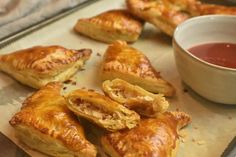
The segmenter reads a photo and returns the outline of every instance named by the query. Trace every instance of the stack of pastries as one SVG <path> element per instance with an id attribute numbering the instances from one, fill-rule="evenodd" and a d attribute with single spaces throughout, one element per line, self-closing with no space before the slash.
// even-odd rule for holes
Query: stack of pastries
<path id="1" fill-rule="evenodd" d="M 155 70 L 146 56 L 140 51 L 130 46 L 124 41 L 114 41 L 107 49 L 104 55 L 102 64 L 100 69 L 101 77 L 104 80 L 101 87 L 104 94 L 90 90 L 80 89 L 75 90 L 63 95 L 61 93 L 63 82 L 74 74 L 88 60 L 91 53 L 90 49 L 74 50 L 67 49 L 59 46 L 35 47 L 0 56 L 0 69 L 9 74 L 23 84 L 40 89 L 23 102 L 21 110 L 14 115 L 10 120 L 10 124 L 15 128 L 17 137 L 25 144 L 31 148 L 52 156 L 63 157 L 95 157 L 97 154 L 96 146 L 86 139 L 86 134 L 81 123 L 78 119 L 81 117 L 98 126 L 105 131 L 101 138 L 101 143 L 103 148 L 106 153 L 113 157 L 123 157 L 127 156 L 138 157 L 154 156 L 171 157 L 175 155 L 179 139 L 178 130 L 189 124 L 191 119 L 188 114 L 181 112 L 173 112 L 167 111 L 169 104 L 164 96 L 172 97 L 175 93 L 174 87 L 168 82 Z"/>

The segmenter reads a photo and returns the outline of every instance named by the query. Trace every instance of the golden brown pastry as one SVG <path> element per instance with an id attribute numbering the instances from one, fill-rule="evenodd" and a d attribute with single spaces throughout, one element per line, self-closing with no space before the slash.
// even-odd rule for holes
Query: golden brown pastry
<path id="1" fill-rule="evenodd" d="M 126 128 L 132 128 L 136 126 L 140 119 L 139 115 L 135 112 L 130 110 L 119 104 L 113 101 L 109 98 L 101 94 L 91 91 L 79 90 L 77 90 L 72 92 L 66 97 L 68 108 L 72 111 L 78 116 L 79 116 L 83 117 L 96 124 L 110 131 L 114 131 Z"/>
<path id="2" fill-rule="evenodd" d="M 236 15 L 236 7 L 223 6 L 221 5 L 207 4 L 201 3 L 199 0 L 196 4 L 196 6 L 191 10 L 191 14 L 192 12 L 193 16 L 208 15 L 213 14 L 230 15 Z"/>
<path id="3" fill-rule="evenodd" d="M 165 33 L 171 36 L 172 36 L 175 29 L 179 24 L 188 19 L 195 16 L 205 15 L 212 14 L 221 14 L 236 15 L 236 7 L 229 7 L 217 5 L 207 4 L 205 4 L 197 0 L 126 0 L 127 6 L 129 11 L 134 15 L 144 20 L 153 24 L 157 27 L 159 28 Z"/>
<path id="4" fill-rule="evenodd" d="M 1 70 L 7 73 L 23 84 L 30 86 L 34 88 L 39 88 L 45 85 L 49 82 L 58 81 L 64 82 L 68 79 L 74 74 L 83 66 L 85 61 L 88 60 L 91 54 L 91 49 L 72 50 L 64 48 L 60 46 L 37 46 L 31 48 L 20 50 L 10 54 L 0 55 L 0 70 Z"/>
<path id="5" fill-rule="evenodd" d="M 103 80 L 111 80 L 117 78 L 123 79 L 124 80 L 128 82 L 139 86 L 143 88 L 148 91 L 155 93 L 160 93 L 165 95 L 166 96 L 173 96 L 175 93 L 173 86 L 163 79 L 160 75 L 160 73 L 155 70 L 148 59 L 143 53 L 132 47 L 128 46 L 126 42 L 122 41 L 114 41 L 108 48 L 105 53 L 104 58 L 102 65 L 101 72 L 101 76 Z"/>
<path id="6" fill-rule="evenodd" d="M 85 19 L 80 19 L 75 26 L 75 31 L 94 39 L 100 41 L 110 43 L 116 40 L 123 40 L 128 42 L 132 42 L 136 41 L 141 33 L 143 26 L 143 22 L 140 20 L 132 16 L 128 11 L 124 10 L 110 10 L 93 17 Z"/>
<path id="7" fill-rule="evenodd" d="M 124 130 L 108 134 L 103 136 L 101 140 L 104 149 L 110 156 L 115 157 L 174 157 L 176 153 L 177 148 L 179 139 L 178 133 L 178 129 L 180 129 L 185 126 L 190 122 L 190 118 L 187 114 L 180 112 L 166 112 L 161 114 L 156 118 L 145 119 L 141 120 L 138 126 L 132 129 L 128 130 Z"/>
<path id="8" fill-rule="evenodd" d="M 166 111 L 169 105 L 169 104 L 165 99 L 162 94 L 155 94 L 151 93 L 136 85 L 133 85 L 123 80 L 119 79 L 115 79 L 111 81 L 107 80 L 103 82 L 102 88 L 105 94 L 109 96 L 112 99 L 122 104 L 128 108 L 135 111 L 141 115 L 148 117 L 154 117 L 158 115 L 158 114 Z"/>
<path id="9" fill-rule="evenodd" d="M 60 95 L 61 85 L 56 82 L 52 82 L 43 87 L 38 91 L 24 101 L 22 109 L 17 113 L 13 117 L 10 121 L 10 124 L 15 128 L 18 138 L 29 147 L 52 156 L 61 157 L 96 157 L 96 149 L 90 142 L 86 140 L 83 129 L 78 121 L 76 116 L 67 108 L 65 99 Z"/>

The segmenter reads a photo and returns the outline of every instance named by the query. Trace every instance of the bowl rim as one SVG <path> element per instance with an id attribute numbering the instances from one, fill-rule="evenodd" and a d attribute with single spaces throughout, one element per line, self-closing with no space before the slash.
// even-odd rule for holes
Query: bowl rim
<path id="1" fill-rule="evenodd" d="M 182 26 L 194 21 L 199 20 L 210 18 L 212 20 L 214 20 L 216 18 L 220 18 L 224 17 L 224 19 L 227 18 L 232 18 L 236 19 L 236 16 L 234 15 L 204 15 L 202 16 L 194 17 L 189 19 L 185 21 L 179 25 L 177 27 L 174 32 L 173 37 L 173 41 L 181 50 L 182 51 L 186 52 L 184 53 L 186 54 L 197 61 L 213 68 L 220 70 L 226 70 L 232 72 L 236 72 L 236 68 L 231 68 L 218 65 L 213 64 L 203 60 L 197 57 L 184 48 L 179 43 L 176 39 L 176 34 L 177 34 L 179 30 Z M 236 43 L 231 42 L 234 44 L 236 44 Z M 218 43 L 220 42 L 216 42 L 214 43 Z"/>

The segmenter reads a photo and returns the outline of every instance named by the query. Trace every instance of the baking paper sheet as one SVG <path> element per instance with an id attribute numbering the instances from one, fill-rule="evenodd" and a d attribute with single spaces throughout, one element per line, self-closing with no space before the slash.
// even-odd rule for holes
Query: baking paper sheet
<path id="1" fill-rule="evenodd" d="M 155 68 L 160 71 L 162 76 L 174 85 L 177 91 L 177 95 L 173 98 L 167 99 L 171 102 L 170 110 L 178 110 L 186 112 L 192 116 L 192 124 L 187 127 L 184 131 L 184 135 L 178 153 L 178 157 L 219 157 L 227 145 L 236 134 L 236 107 L 213 103 L 206 100 L 195 93 L 184 84 L 182 82 L 176 68 L 173 55 L 173 50 L 171 44 L 171 38 L 163 34 L 151 25 L 146 24 L 140 39 L 132 45 L 134 47 L 144 52 L 148 57 Z M 106 49 L 108 45 L 103 43 L 92 40 L 78 34 L 73 31 L 73 27 L 79 18 L 90 17 L 109 9 L 120 8 L 125 6 L 123 0 L 118 0 L 114 1 L 108 0 L 103 0 L 86 7 L 58 21 L 47 26 L 0 50 L 1 54 L 37 45 L 60 45 L 69 48 L 77 49 L 84 48 L 91 48 L 93 51 L 92 58 L 86 63 L 84 71 L 80 71 L 72 78 L 77 81 L 77 85 L 68 87 L 66 92 L 82 87 L 91 88 L 99 90 L 101 85 L 98 75 L 98 71 L 102 58 L 98 53 L 102 55 Z M 18 142 L 14 135 L 14 131 L 8 122 L 15 112 L 19 110 L 22 101 L 35 90 L 25 86 L 19 83 L 4 73 L 0 73 L 0 131 L 21 147 L 32 156 L 39 157 L 44 155 L 30 149 Z M 102 134 L 99 129 L 88 124 L 85 128 L 89 138 L 93 143 L 99 144 L 95 135 Z M 101 157 L 104 154 L 100 151 Z"/>

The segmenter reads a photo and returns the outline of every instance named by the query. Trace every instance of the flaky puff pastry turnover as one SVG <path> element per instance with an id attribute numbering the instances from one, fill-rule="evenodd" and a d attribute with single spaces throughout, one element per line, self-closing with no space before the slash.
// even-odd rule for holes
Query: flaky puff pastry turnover
<path id="1" fill-rule="evenodd" d="M 188 19 L 192 17 L 203 15 L 215 14 L 236 15 L 236 7 L 232 7 L 210 4 L 205 4 L 198 0 L 126 0 L 126 3 L 129 11 L 134 15 L 154 25 L 170 36 L 173 36 L 173 33 L 175 29 L 179 24 Z"/>
<path id="2" fill-rule="evenodd" d="M 88 60 L 92 52 L 90 49 L 85 49 L 77 50 L 67 49 L 63 47 L 59 46 L 37 46 L 30 48 L 21 50 L 8 54 L 0 55 L 0 70 L 1 70 L 7 73 L 23 84 L 30 86 L 34 88 L 39 88 L 45 85 L 50 82 L 57 81 L 63 82 L 70 78 L 74 74 L 83 66 L 86 60 Z"/>
<path id="3" fill-rule="evenodd" d="M 155 117 L 160 113 L 161 113 L 165 112 L 168 108 L 169 104 L 163 96 L 162 94 L 155 94 L 151 93 L 136 85 L 133 85 L 123 80 L 119 79 L 115 79 L 111 81 L 109 80 L 104 81 L 102 85 L 102 88 L 105 94 L 115 101 L 116 101 L 122 104 L 126 107 L 137 112 L 139 114 L 146 117 Z"/>
<path id="4" fill-rule="evenodd" d="M 140 119 L 139 115 L 135 112 L 128 109 L 120 104 L 101 94 L 93 91 L 88 91 L 79 89 L 72 92 L 67 96 L 66 97 L 68 108 L 72 111 L 78 116 L 80 116 L 92 122 L 109 131 L 115 131 L 127 128 L 132 128 L 136 126 Z"/>
<path id="5" fill-rule="evenodd" d="M 116 40 L 123 40 L 129 42 L 133 42 L 137 40 L 142 31 L 143 26 L 143 22 L 139 19 L 135 17 L 132 16 L 128 11 L 124 10 L 111 10 L 100 14 L 94 17 L 89 18 L 79 19 L 74 28 L 76 32 L 78 32 L 93 39 L 104 42 L 109 43 L 110 43 Z"/>
<path id="6" fill-rule="evenodd" d="M 101 74 L 102 80 L 112 80 L 116 78 L 118 78 L 126 81 L 132 84 L 137 85 L 148 91 L 155 93 L 160 93 L 164 95 L 165 96 L 172 96 L 175 94 L 175 90 L 172 85 L 165 80 L 161 77 L 160 72 L 158 72 L 154 69 L 149 60 L 143 53 L 136 49 L 130 46 L 124 41 L 115 41 L 108 47 L 104 55 L 103 62 L 101 66 Z"/>
<path id="7" fill-rule="evenodd" d="M 102 145 L 104 149 L 110 156 L 115 157 L 175 157 L 178 146 L 179 137 L 178 130 L 187 125 L 190 121 L 190 116 L 182 112 L 166 112 L 161 114 L 156 118 L 142 119 L 137 127 L 129 130 L 124 130 L 112 133 L 105 135 L 101 138 Z"/>
<path id="8" fill-rule="evenodd" d="M 19 112 L 14 115 L 10 121 L 10 123 L 15 129 L 17 137 L 24 143 L 31 148 L 52 156 L 59 157 L 96 157 L 96 149 L 90 142 L 86 140 L 83 128 L 75 115 L 67 108 L 65 99 L 60 95 L 61 84 L 57 82 L 51 82 L 42 88 L 24 101 L 23 106 Z"/>

